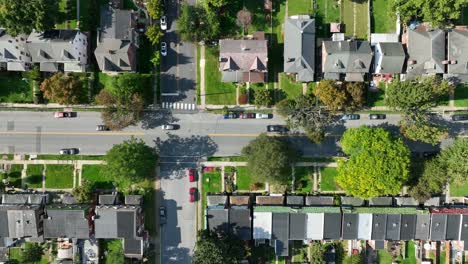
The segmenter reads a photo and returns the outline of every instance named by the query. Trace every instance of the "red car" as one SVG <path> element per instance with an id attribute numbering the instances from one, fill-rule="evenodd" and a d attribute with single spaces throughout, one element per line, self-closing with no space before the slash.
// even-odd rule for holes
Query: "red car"
<path id="1" fill-rule="evenodd" d="M 196 176 L 196 170 L 194 169 L 188 169 L 187 172 L 188 172 L 189 182 L 194 182 L 196 177 L 195 174 Z"/>
<path id="2" fill-rule="evenodd" d="M 194 202 L 196 201 L 196 197 L 197 189 L 195 187 L 191 187 L 193 188 L 190 188 L 189 193 L 189 198 L 190 202 Z"/>
<path id="3" fill-rule="evenodd" d="M 67 118 L 76 117 L 76 112 L 55 112 L 54 115 L 55 118 Z"/>
<path id="4" fill-rule="evenodd" d="M 255 113 L 240 113 L 240 115 L 239 115 L 241 119 L 255 119 L 256 116 Z"/>

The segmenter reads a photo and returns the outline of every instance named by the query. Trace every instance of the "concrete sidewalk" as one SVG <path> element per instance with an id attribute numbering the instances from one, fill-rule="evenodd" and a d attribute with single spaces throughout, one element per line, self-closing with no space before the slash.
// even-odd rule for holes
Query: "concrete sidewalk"
<path id="1" fill-rule="evenodd" d="M 207 167 L 221 167 L 230 166 L 234 167 L 239 166 L 247 166 L 247 162 L 240 162 L 220 161 L 204 161 L 206 162 L 201 162 L 201 165 Z M 337 167 L 337 163 L 335 162 L 299 162 L 292 164 L 292 166 L 299 167 L 310 167 L 314 166 L 321 167 Z"/>

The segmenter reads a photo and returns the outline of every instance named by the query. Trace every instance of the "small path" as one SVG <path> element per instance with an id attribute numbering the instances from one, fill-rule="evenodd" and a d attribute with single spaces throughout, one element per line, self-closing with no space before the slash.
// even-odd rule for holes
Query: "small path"
<path id="1" fill-rule="evenodd" d="M 307 83 L 302 83 L 302 91 L 303 95 L 306 95 L 308 90 Z"/>
<path id="2" fill-rule="evenodd" d="M 239 83 L 236 87 L 236 105 L 239 105 L 239 98 L 240 90 L 240 86 Z"/>
<path id="3" fill-rule="evenodd" d="M 295 186 L 294 188 L 295 184 L 295 166 L 292 166 L 292 171 L 291 169 L 292 176 L 291 174 L 292 178 L 292 182 L 291 191 L 293 194 L 295 191 Z"/>
<path id="4" fill-rule="evenodd" d="M 449 96 L 449 107 L 455 107 L 455 101 L 454 103 L 455 97 L 455 93 L 454 89 L 450 91 Z"/>
<path id="5" fill-rule="evenodd" d="M 314 192 L 318 191 L 318 178 L 317 167 L 314 167 L 313 178 L 313 190 Z"/>
<path id="6" fill-rule="evenodd" d="M 104 164 L 106 163 L 102 160 L 0 160 L 0 164 L 24 164 L 22 165 L 31 164 L 35 164 L 44 165 L 48 164 L 69 165 L 76 165 L 74 164 L 81 165 L 85 165 L 83 164 L 90 165 L 97 165 Z"/>
<path id="7" fill-rule="evenodd" d="M 225 166 L 222 166 L 221 171 L 221 177 L 222 175 L 221 183 L 222 187 L 221 185 L 221 191 L 224 192 L 225 190 Z"/>
<path id="8" fill-rule="evenodd" d="M 46 186 L 46 174 L 47 168 L 46 166 L 48 165 L 44 164 L 43 174 L 42 181 L 42 192 L 45 192 Z"/>
<path id="9" fill-rule="evenodd" d="M 203 44 L 200 48 L 200 55 L 199 53 L 200 59 L 200 81 L 199 79 L 200 85 L 200 107 L 201 109 L 205 109 L 206 102 L 206 98 L 205 79 L 205 47 Z"/>
<path id="10" fill-rule="evenodd" d="M 247 162 L 222 161 L 205 161 L 200 163 L 201 166 L 212 167 L 222 167 L 222 171 L 224 174 L 224 166 L 231 166 L 235 167 L 238 166 L 247 166 Z M 292 165 L 292 166 L 301 167 L 314 167 L 312 166 L 319 167 L 337 167 L 337 162 L 297 162 Z"/>
<path id="11" fill-rule="evenodd" d="M 23 168 L 21 172 L 21 184 L 22 188 L 24 188 L 26 183 L 27 171 L 27 164 L 23 165 Z"/>
<path id="12" fill-rule="evenodd" d="M 75 163 L 73 171 L 73 188 L 76 188 L 77 187 L 76 184 L 77 171 L 77 167 Z"/>
<path id="13" fill-rule="evenodd" d="M 356 36 L 357 18 L 356 20 L 356 2 L 353 1 L 353 35 Z"/>

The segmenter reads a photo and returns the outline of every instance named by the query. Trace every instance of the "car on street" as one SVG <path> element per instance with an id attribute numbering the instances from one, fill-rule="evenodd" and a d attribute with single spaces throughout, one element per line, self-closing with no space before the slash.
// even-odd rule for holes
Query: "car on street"
<path id="1" fill-rule="evenodd" d="M 384 114 L 370 114 L 369 117 L 369 119 L 374 120 L 379 120 L 386 119 L 386 115 Z"/>
<path id="2" fill-rule="evenodd" d="M 224 114 L 223 117 L 225 119 L 234 119 L 238 118 L 238 114 L 236 113 L 231 112 L 227 114 Z"/>
<path id="3" fill-rule="evenodd" d="M 256 119 L 268 119 L 272 118 L 272 115 L 268 114 L 258 113 L 254 114 L 256 115 Z"/>
<path id="4" fill-rule="evenodd" d="M 161 126 L 162 130 L 176 130 L 177 128 L 177 126 L 173 124 L 166 124 Z"/>
<path id="5" fill-rule="evenodd" d="M 165 224 L 167 220 L 167 216 L 166 207 L 164 206 L 160 206 L 159 211 L 160 221 L 160 225 L 164 225 Z"/>
<path id="6" fill-rule="evenodd" d="M 79 149 L 77 148 L 66 148 L 62 149 L 58 152 L 62 155 L 74 155 L 79 154 Z"/>
<path id="7" fill-rule="evenodd" d="M 468 114 L 455 114 L 453 115 L 452 116 L 452 120 L 455 121 L 463 121 L 468 120 Z"/>
<path id="8" fill-rule="evenodd" d="M 239 116 L 239 118 L 244 119 L 254 119 L 256 118 L 256 114 L 254 113 L 240 113 Z"/>
<path id="9" fill-rule="evenodd" d="M 192 168 L 193 169 L 187 169 L 188 179 L 189 177 L 189 182 L 195 182 L 196 180 L 196 170 Z"/>
<path id="10" fill-rule="evenodd" d="M 161 54 L 162 56 L 166 56 L 167 54 L 167 43 L 165 42 L 161 42 Z"/>
<path id="11" fill-rule="evenodd" d="M 197 197 L 196 198 L 197 193 L 197 189 L 195 187 L 191 187 L 189 190 L 189 198 L 190 202 L 195 202 Z"/>
<path id="12" fill-rule="evenodd" d="M 286 126 L 282 125 L 268 125 L 267 128 L 267 132 L 283 133 L 287 133 L 289 130 Z"/>
<path id="13" fill-rule="evenodd" d="M 341 120 L 358 120 L 360 119 L 360 115 L 358 114 L 344 114 L 341 118 Z"/>
<path id="14" fill-rule="evenodd" d="M 96 131 L 107 131 L 110 129 L 105 125 L 97 125 L 96 127 Z"/>
<path id="15" fill-rule="evenodd" d="M 160 24 L 161 30 L 167 30 L 167 19 L 165 15 L 161 17 L 160 20 Z"/>
<path id="16" fill-rule="evenodd" d="M 54 115 L 55 118 L 68 118 L 75 117 L 77 116 L 76 112 L 72 112 L 64 111 L 62 112 L 55 112 Z"/>

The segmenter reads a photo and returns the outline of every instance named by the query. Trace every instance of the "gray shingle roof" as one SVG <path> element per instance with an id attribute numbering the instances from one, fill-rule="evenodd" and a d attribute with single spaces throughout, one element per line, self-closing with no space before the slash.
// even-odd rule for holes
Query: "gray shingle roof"
<path id="1" fill-rule="evenodd" d="M 325 213 L 324 216 L 324 239 L 340 239 L 341 237 L 341 214 L 337 213 Z"/>
<path id="2" fill-rule="evenodd" d="M 364 204 L 364 200 L 360 198 L 354 197 L 350 197 L 342 196 L 341 199 L 341 204 L 344 206 L 363 206 Z"/>
<path id="3" fill-rule="evenodd" d="M 448 214 L 447 217 L 447 223 L 446 236 L 446 240 L 458 240 L 460 236 L 460 229 L 461 215 L 459 214 Z"/>
<path id="4" fill-rule="evenodd" d="M 220 208 L 210 208 L 208 209 L 207 210 L 207 221 L 208 229 L 213 232 L 224 234 L 228 234 L 229 232 L 229 213 L 228 209 Z"/>
<path id="5" fill-rule="evenodd" d="M 2 199 L 1 199 L 3 204 L 44 204 L 48 202 L 49 195 L 47 194 L 2 194 Z"/>
<path id="6" fill-rule="evenodd" d="M 358 214 L 352 213 L 344 213 L 343 216 L 343 221 L 342 226 L 343 230 L 343 234 L 342 238 L 346 240 L 353 240 L 358 238 Z"/>
<path id="7" fill-rule="evenodd" d="M 408 214 L 404 214 L 402 215 L 401 216 L 401 224 L 400 239 L 404 241 L 412 240 L 415 238 L 416 224 L 417 215 Z"/>
<path id="8" fill-rule="evenodd" d="M 218 205 L 225 206 L 227 205 L 227 201 L 228 197 L 225 195 L 208 195 L 206 196 L 207 200 L 207 206 L 216 206 Z"/>
<path id="9" fill-rule="evenodd" d="M 384 240 L 386 235 L 387 218 L 387 214 L 373 214 L 372 227 L 372 234 L 371 236 L 372 240 Z"/>
<path id="10" fill-rule="evenodd" d="M 369 205 L 372 206 L 392 206 L 393 204 L 393 198 L 391 197 L 374 197 L 369 200 Z"/>
<path id="11" fill-rule="evenodd" d="M 97 206 L 95 210 L 95 238 L 134 238 L 139 237 L 140 222 L 139 220 L 140 216 L 141 208 L 137 206 Z"/>
<path id="12" fill-rule="evenodd" d="M 291 73 L 297 73 L 297 80 L 301 82 L 309 82 L 314 81 L 315 63 L 315 19 L 298 19 L 288 18 L 285 23 L 284 38 L 284 72 Z"/>
<path id="13" fill-rule="evenodd" d="M 284 203 L 284 196 L 256 196 L 256 204 L 259 205 L 283 205 Z"/>
<path id="14" fill-rule="evenodd" d="M 441 73 L 445 73 L 445 67 L 442 63 L 445 59 L 445 31 L 438 29 L 430 31 L 414 30 L 408 30 L 408 54 L 407 79 L 413 79 L 418 76 L 426 74 Z"/>
<path id="15" fill-rule="evenodd" d="M 381 73 L 402 73 L 403 69 L 403 66 L 405 62 L 406 55 L 404 51 L 401 43 L 381 42 L 377 44 L 375 51 L 375 68 L 376 72 Z"/>
<path id="16" fill-rule="evenodd" d="M 468 74 L 468 30 L 463 30 L 453 29 L 448 32 L 448 60 L 456 61 L 456 64 L 448 64 L 448 73 L 453 74 Z"/>
<path id="17" fill-rule="evenodd" d="M 401 219 L 401 214 L 389 214 L 387 215 L 386 234 L 386 240 L 392 240 L 396 241 L 400 240 Z"/>
<path id="18" fill-rule="evenodd" d="M 303 206 L 304 204 L 304 196 L 299 196 L 288 195 L 286 198 L 286 204 L 290 206 Z"/>
<path id="19" fill-rule="evenodd" d="M 417 215 L 416 226 L 415 239 L 423 240 L 427 240 L 429 238 L 430 220 L 430 215 L 428 214 L 420 214 L 422 215 Z"/>
<path id="20" fill-rule="evenodd" d="M 332 196 L 306 196 L 305 200 L 305 204 L 308 206 L 316 206 L 320 205 L 327 206 L 333 205 L 334 201 L 334 197 Z"/>
<path id="21" fill-rule="evenodd" d="M 272 240 L 275 240 L 275 252 L 277 256 L 289 256 L 289 242 L 288 238 L 289 232 L 289 213 L 272 213 Z"/>
<path id="22" fill-rule="evenodd" d="M 431 221 L 430 239 L 434 241 L 445 241 L 447 222 L 447 215 L 445 214 L 432 214 Z"/>
<path id="23" fill-rule="evenodd" d="M 15 37 L 10 36 L 5 30 L 0 28 L 0 62 L 7 62 L 7 70 L 14 70 L 13 67 L 20 71 L 24 71 L 28 69 L 28 65 L 27 64 L 31 62 L 31 58 L 26 43 L 27 35 L 22 34 Z"/>
<path id="24" fill-rule="evenodd" d="M 306 229 L 307 215 L 302 213 L 292 213 L 290 214 L 289 215 L 289 239 L 292 240 L 302 240 L 306 239 Z"/>
<path id="25" fill-rule="evenodd" d="M 107 194 L 103 195 L 99 195 L 99 204 L 102 205 L 115 205 L 120 203 L 119 199 L 118 194 Z"/>
<path id="26" fill-rule="evenodd" d="M 44 226 L 44 238 L 56 238 L 65 237 L 70 238 L 85 239 L 89 238 L 90 230 L 89 223 L 87 217 L 89 206 L 81 205 L 56 205 L 52 206 L 46 206 L 46 213 L 47 217 L 43 220 Z"/>
<path id="27" fill-rule="evenodd" d="M 41 226 L 41 215 L 43 214 L 43 210 L 40 205 L 6 205 L 2 204 L 0 207 L 0 237 L 21 238 L 26 237 L 37 238 L 41 236 L 42 234 L 40 226 Z"/>
<path id="28" fill-rule="evenodd" d="M 365 73 L 369 72 L 370 66 L 372 59 L 372 51 L 369 42 L 365 41 L 323 41 L 322 63 L 323 73 Z"/>
<path id="29" fill-rule="evenodd" d="M 142 203 L 143 196 L 141 195 L 129 195 L 125 196 L 125 204 L 128 205 L 141 205 Z"/>
<path id="30" fill-rule="evenodd" d="M 233 208 L 229 209 L 229 222 L 230 232 L 242 240 L 252 240 L 252 223 L 250 215 L 250 209 L 246 208 Z"/>
<path id="31" fill-rule="evenodd" d="M 134 256 L 142 256 L 143 254 L 143 240 L 139 239 L 125 239 L 121 242 L 123 242 L 123 246 L 124 254 L 125 255 L 129 257 Z"/>
<path id="32" fill-rule="evenodd" d="M 397 206 L 418 206 L 419 204 L 419 202 L 413 198 L 411 197 L 395 197 L 396 202 Z"/>
<path id="33" fill-rule="evenodd" d="M 134 41 L 135 36 L 136 34 L 133 29 L 134 24 L 134 20 L 132 16 L 132 10 L 127 10 L 115 9 L 108 5 L 103 5 L 101 8 L 101 19 L 100 24 L 101 34 L 101 38 L 118 39 L 123 40 Z"/>

